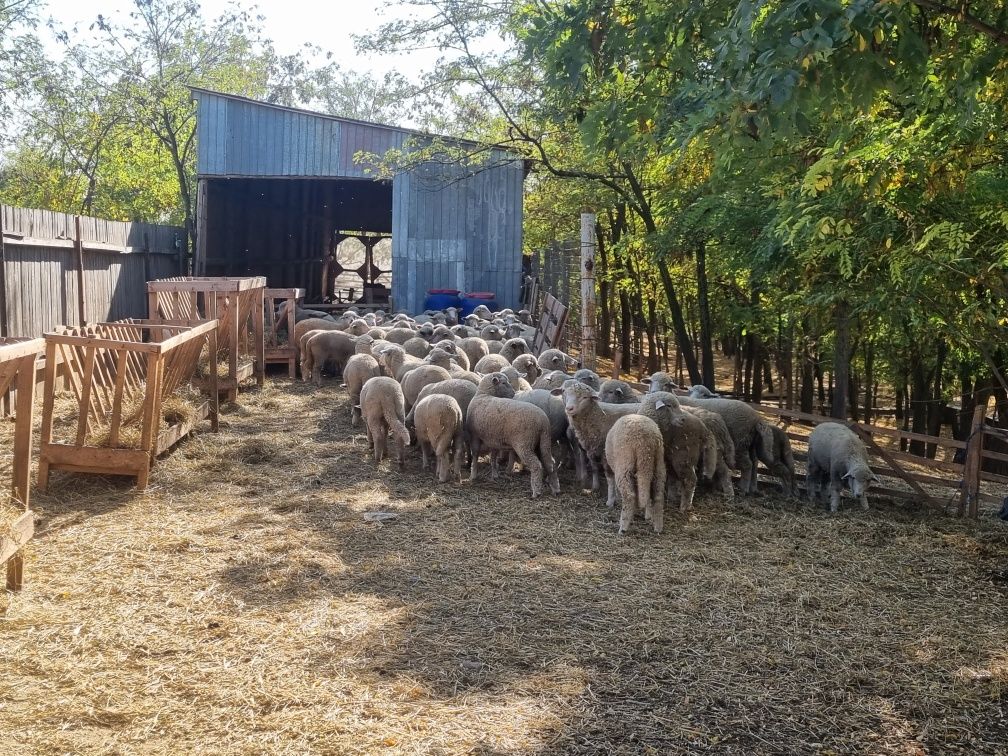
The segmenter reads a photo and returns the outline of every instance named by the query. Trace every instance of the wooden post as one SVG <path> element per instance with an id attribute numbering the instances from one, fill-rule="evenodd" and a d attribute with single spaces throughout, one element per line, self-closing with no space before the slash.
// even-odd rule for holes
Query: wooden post
<path id="1" fill-rule="evenodd" d="M 967 514 L 975 520 L 978 516 L 979 487 L 982 464 L 984 429 L 984 421 L 986 413 L 986 403 L 976 405 L 971 425 L 970 435 L 967 442 L 966 460 L 963 469 L 963 481 L 960 490 L 960 501 L 958 511 L 959 516 Z"/>
<path id="2" fill-rule="evenodd" d="M 196 245 L 194 261 L 192 267 L 195 276 L 206 276 L 207 224 L 207 193 L 207 179 L 199 178 L 197 184 L 197 212 Z"/>
<path id="3" fill-rule="evenodd" d="M 3 206 L 0 204 L 0 336 L 5 337 L 10 336 L 9 331 L 7 309 L 7 288 L 6 265 L 6 251 L 3 236 L 4 229 L 3 218 Z"/>
<path id="4" fill-rule="evenodd" d="M 596 247 L 596 237 L 595 233 L 596 217 L 594 213 L 581 213 L 581 245 L 580 249 L 581 285 L 581 325 L 582 329 L 581 362 L 583 367 L 593 370 L 597 368 L 596 343 L 596 304 L 594 262 Z"/>
<path id="5" fill-rule="evenodd" d="M 78 284 L 78 307 L 79 321 L 78 325 L 82 326 L 86 324 L 85 289 L 82 236 L 80 216 L 74 216 L 75 228 L 75 233 L 74 246 L 76 261 Z"/>
<path id="6" fill-rule="evenodd" d="M 622 349 L 618 344 L 614 351 L 614 357 L 612 373 L 612 379 L 619 379 L 622 363 Z"/>

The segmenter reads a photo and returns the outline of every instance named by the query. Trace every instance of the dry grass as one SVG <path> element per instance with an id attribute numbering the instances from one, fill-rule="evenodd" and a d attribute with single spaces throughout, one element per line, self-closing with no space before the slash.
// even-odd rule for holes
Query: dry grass
<path id="1" fill-rule="evenodd" d="M 1003 753 L 1008 734 L 1005 710 L 1008 668 L 1005 568 L 1008 564 L 1006 528 L 994 519 L 972 524 L 883 505 L 867 515 L 847 507 L 836 517 L 766 496 L 740 507 L 704 497 L 689 518 L 668 517 L 666 533 L 658 538 L 639 525 L 621 540 L 600 498 L 575 492 L 567 473 L 562 496 L 531 501 L 525 479 L 438 486 L 412 455 L 403 473 L 368 459 L 362 432 L 350 433 L 346 395 L 331 383 L 319 390 L 281 380 L 248 394 L 222 417 L 220 435 L 196 434 L 158 464 L 144 495 L 112 480 L 54 474 L 49 495 L 34 497 L 40 526 L 28 549 L 24 592 L 10 597 L 0 628 L 0 730 L 10 753 L 738 753 Z M 399 517 L 382 525 L 364 520 L 365 511 L 393 511 Z"/>

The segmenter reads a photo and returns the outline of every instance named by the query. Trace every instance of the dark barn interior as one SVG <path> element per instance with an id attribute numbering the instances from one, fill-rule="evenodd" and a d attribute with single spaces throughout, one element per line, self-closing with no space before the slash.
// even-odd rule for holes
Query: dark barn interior
<path id="1" fill-rule="evenodd" d="M 213 178 L 206 181 L 206 276 L 264 275 L 273 287 L 305 287 L 307 302 L 340 301 L 383 301 L 391 287 L 392 182 L 367 179 L 341 179 Z"/>

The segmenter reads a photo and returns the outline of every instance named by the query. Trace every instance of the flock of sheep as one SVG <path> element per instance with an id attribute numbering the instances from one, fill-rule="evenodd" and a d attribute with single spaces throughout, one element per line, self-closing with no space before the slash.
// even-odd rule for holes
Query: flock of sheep
<path id="1" fill-rule="evenodd" d="M 719 397 L 702 386 L 693 386 L 684 397 L 666 373 L 652 374 L 644 395 L 622 380 L 603 380 L 591 370 L 577 369 L 577 360 L 555 348 L 532 355 L 534 332 L 529 311 L 492 311 L 483 305 L 461 320 L 456 310 L 428 311 L 417 317 L 348 311 L 338 317 L 298 308 L 293 341 L 299 350 L 302 378 L 320 385 L 324 366 L 341 373 L 351 400 L 351 424 L 364 422 L 376 462 L 382 462 L 391 435 L 398 464 L 404 465 L 406 448 L 415 440 L 421 449 L 423 469 L 428 469 L 433 456 L 438 481 L 461 480 L 463 463 L 469 463 L 469 481 L 477 481 L 480 458 L 487 454 L 493 479 L 503 464 L 510 473 L 516 461 L 530 473 L 532 497 L 542 495 L 544 483 L 559 494 L 558 466 L 574 466 L 580 485 L 599 490 L 602 472 L 607 479 L 609 508 L 621 499 L 619 533 L 626 533 L 637 511 L 660 533 L 666 496 L 678 502 L 679 512 L 689 511 L 698 483 L 733 497 L 732 471 L 739 471 L 742 494 L 757 492 L 757 462 L 762 462 L 789 496 L 796 492 L 793 454 L 786 433 L 744 402 Z M 831 511 L 836 512 L 845 486 L 867 507 L 866 490 L 874 478 L 863 443 L 842 423 L 823 423 L 809 436 L 808 493 L 814 500 L 828 483 Z M 286 323 L 283 307 L 275 322 Z"/>

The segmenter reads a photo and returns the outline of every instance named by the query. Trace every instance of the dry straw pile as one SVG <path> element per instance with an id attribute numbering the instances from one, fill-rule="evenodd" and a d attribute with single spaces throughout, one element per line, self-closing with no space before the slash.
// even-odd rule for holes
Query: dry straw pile
<path id="1" fill-rule="evenodd" d="M 331 384 L 319 390 L 278 380 L 223 415 L 221 434 L 191 437 L 155 468 L 149 489 L 141 496 L 114 480 L 54 475 L 49 496 L 36 496 L 39 532 L 29 548 L 25 592 L 9 597 L 0 629 L 0 730 L 11 753 L 654 753 L 1003 753 L 1008 731 L 1004 709 L 1008 678 L 1008 594 L 1000 576 L 1008 561 L 1005 526 L 990 518 L 976 525 L 885 505 L 865 515 L 851 507 L 835 517 L 766 495 L 743 506 L 704 497 L 690 518 L 671 516 L 660 538 L 639 527 L 621 540 L 600 498 L 575 493 L 567 472 L 562 496 L 531 501 L 517 481 L 437 486 L 413 456 L 404 472 L 368 460 L 363 434 L 349 429 L 346 394 Z M 398 515 L 381 525 L 364 518 L 375 511 Z"/>

